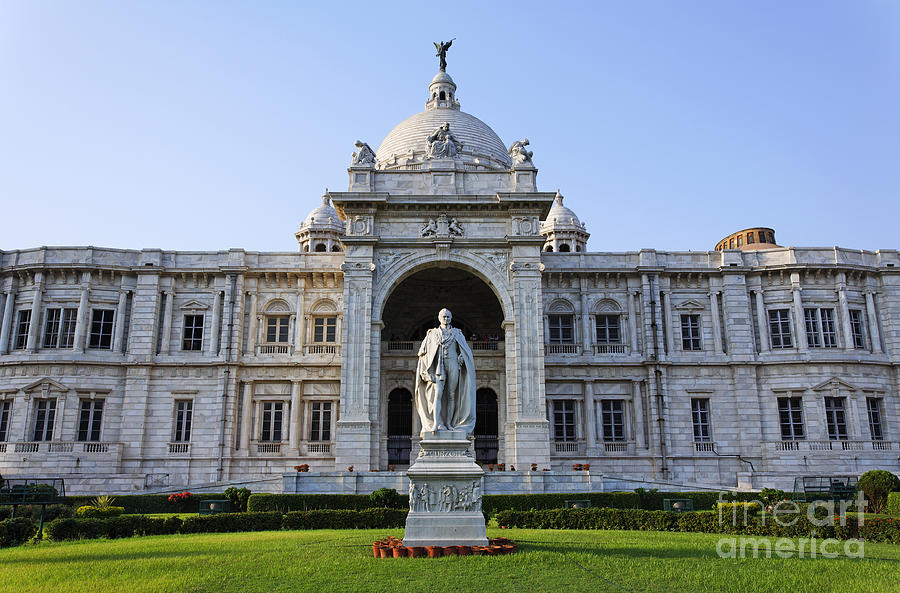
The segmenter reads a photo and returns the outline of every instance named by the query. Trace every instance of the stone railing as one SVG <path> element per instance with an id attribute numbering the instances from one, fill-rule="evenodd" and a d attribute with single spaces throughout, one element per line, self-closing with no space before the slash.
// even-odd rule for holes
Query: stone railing
<path id="1" fill-rule="evenodd" d="M 91 455 L 106 454 L 119 455 L 123 443 L 91 441 L 85 442 L 61 441 L 32 441 L 26 442 L 4 443 L 0 453 L 26 453 L 49 454 L 74 454 L 79 455 L 84 454 Z"/>
<path id="2" fill-rule="evenodd" d="M 259 354 L 290 354 L 290 344 L 261 344 L 259 347 Z"/>
<path id="3" fill-rule="evenodd" d="M 603 441 L 604 453 L 627 453 L 629 449 L 629 443 L 624 441 Z"/>
<path id="4" fill-rule="evenodd" d="M 881 451 L 893 451 L 900 450 L 900 443 L 892 441 L 835 440 L 794 440 L 792 441 L 778 441 L 766 443 L 768 447 L 777 452 L 805 452 L 828 451 L 862 451 L 866 450 Z"/>
<path id="5" fill-rule="evenodd" d="M 340 345 L 336 344 L 307 344 L 304 349 L 306 355 L 340 355 Z"/>
<path id="6" fill-rule="evenodd" d="M 593 344 L 593 350 L 595 355 L 620 354 L 628 354 L 628 347 L 624 344 Z"/>
<path id="7" fill-rule="evenodd" d="M 382 350 L 389 352 L 410 352 L 414 350 L 415 344 L 413 341 L 389 341 L 385 343 L 385 348 Z"/>
<path id="8" fill-rule="evenodd" d="M 552 456 L 561 457 L 575 457 L 584 455 L 584 441 L 580 440 L 573 441 L 557 441 L 552 443 L 551 454 Z"/>
<path id="9" fill-rule="evenodd" d="M 473 341 L 468 343 L 473 351 L 494 351 L 503 350 L 500 346 L 501 342 L 499 341 Z"/>
<path id="10" fill-rule="evenodd" d="M 384 341 L 382 348 L 382 353 L 410 353 L 415 352 L 421 342 L 419 341 Z M 471 349 L 476 352 L 482 352 L 486 351 L 497 352 L 505 352 L 505 342 L 501 340 L 499 341 L 471 341 L 467 342 Z"/>
<path id="11" fill-rule="evenodd" d="M 715 443 L 710 441 L 705 441 L 701 442 L 694 442 L 694 448 L 695 452 L 702 453 L 715 453 Z"/>
<path id="12" fill-rule="evenodd" d="M 7 449 L 7 443 L 0 443 L 0 453 L 6 453 Z"/>
<path id="13" fill-rule="evenodd" d="M 259 442 L 255 443 L 256 454 L 267 455 L 281 455 L 282 447 L 282 442 Z"/>
<path id="14" fill-rule="evenodd" d="M 311 441 L 306 443 L 305 447 L 307 454 L 314 455 L 319 455 L 332 456 L 333 446 L 332 442 L 313 442 Z"/>
<path id="15" fill-rule="evenodd" d="M 168 455 L 182 455 L 190 453 L 190 443 L 186 442 L 174 442 L 168 444 Z"/>
<path id="16" fill-rule="evenodd" d="M 580 353 L 578 344 L 545 344 L 545 355 L 577 355 Z"/>

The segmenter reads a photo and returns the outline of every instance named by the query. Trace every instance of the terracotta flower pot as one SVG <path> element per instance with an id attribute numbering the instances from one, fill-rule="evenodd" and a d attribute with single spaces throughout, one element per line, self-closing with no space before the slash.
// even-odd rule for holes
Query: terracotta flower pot
<path id="1" fill-rule="evenodd" d="M 408 556 L 413 557 L 423 557 L 426 555 L 426 551 L 424 547 L 410 547 Z"/>
<path id="2" fill-rule="evenodd" d="M 426 551 L 429 558 L 436 558 L 441 556 L 443 552 L 443 548 L 440 546 L 425 546 Z"/>
<path id="3" fill-rule="evenodd" d="M 462 556 L 467 555 L 471 555 L 472 553 L 472 546 L 465 545 L 461 545 L 459 546 L 458 547 L 458 555 Z"/>
<path id="4" fill-rule="evenodd" d="M 381 546 L 380 542 L 375 542 L 372 547 L 373 549 L 373 554 L 374 558 L 378 558 L 380 557 L 379 552 L 382 546 Z"/>
<path id="5" fill-rule="evenodd" d="M 392 556 L 391 549 L 388 547 L 382 547 L 380 548 L 379 549 L 379 558 L 387 558 Z"/>
<path id="6" fill-rule="evenodd" d="M 443 555 L 447 556 L 456 555 L 458 554 L 459 546 L 445 546 L 443 549 Z"/>
<path id="7" fill-rule="evenodd" d="M 393 546 L 392 549 L 392 554 L 394 558 L 407 557 L 407 553 L 408 551 L 406 547 L 400 546 Z"/>
<path id="8" fill-rule="evenodd" d="M 485 548 L 482 546 L 472 546 L 472 555 L 478 556 L 485 555 Z"/>
<path id="9" fill-rule="evenodd" d="M 504 544 L 500 547 L 503 549 L 503 553 L 506 554 L 510 554 L 514 553 L 515 549 L 515 545 L 509 544 Z"/>

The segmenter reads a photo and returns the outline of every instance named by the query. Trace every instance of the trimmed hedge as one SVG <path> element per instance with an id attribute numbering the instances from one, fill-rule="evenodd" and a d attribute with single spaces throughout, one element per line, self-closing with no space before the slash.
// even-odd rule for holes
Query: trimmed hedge
<path id="1" fill-rule="evenodd" d="M 856 521 L 850 520 L 846 526 L 830 522 L 822 527 L 814 524 L 804 515 L 789 515 L 782 518 L 782 524 L 797 520 L 791 525 L 781 525 L 772 517 L 751 517 L 745 524 L 740 514 L 736 523 L 726 513 L 720 523 L 718 512 L 692 512 L 680 513 L 634 509 L 589 508 L 522 511 L 501 511 L 497 517 L 499 525 L 506 527 L 515 527 L 535 529 L 592 529 L 697 532 L 776 537 L 810 537 L 844 539 L 859 537 L 867 541 L 900 543 L 900 522 L 889 519 L 866 520 L 863 527 L 857 527 Z"/>
<path id="2" fill-rule="evenodd" d="M 0 521 L 0 548 L 8 547 L 22 544 L 34 536 L 37 531 L 37 526 L 30 518 L 18 518 L 4 520 Z"/>
<path id="3" fill-rule="evenodd" d="M 100 508 L 89 505 L 79 507 L 74 514 L 80 518 L 105 518 L 119 516 L 124 513 L 124 508 L 111 506 L 110 507 Z"/>
<path id="4" fill-rule="evenodd" d="M 45 529 L 48 539 L 59 541 L 105 538 L 112 539 L 136 536 L 201 533 L 222 533 L 272 530 L 323 529 L 349 529 L 402 528 L 405 524 L 407 511 L 399 509 L 371 508 L 359 511 L 345 510 L 316 510 L 283 514 L 279 512 L 260 512 L 226 513 L 213 515 L 190 517 L 183 520 L 177 517 L 159 518 L 134 515 L 108 518 L 61 518 L 48 523 Z"/>
<path id="5" fill-rule="evenodd" d="M 661 510 L 664 498 L 692 499 L 695 509 L 711 509 L 719 499 L 720 492 L 633 492 L 543 494 L 485 495 L 482 499 L 483 512 L 493 515 L 502 510 L 563 509 L 567 500 L 590 500 L 593 507 L 614 508 L 636 508 L 648 510 Z M 339 509 L 360 510 L 377 506 L 368 495 L 304 494 L 251 494 L 248 504 L 248 512 L 268 512 L 275 511 L 286 512 L 322 509 Z M 735 493 L 728 492 L 723 496 L 723 500 L 736 501 L 752 501 L 760 498 L 758 493 L 747 492 Z M 408 496 L 398 494 L 396 501 L 398 508 L 407 508 Z"/>
<path id="6" fill-rule="evenodd" d="M 46 505 L 45 516 L 45 521 L 51 521 L 57 518 L 73 516 L 73 508 L 64 504 L 53 504 L 51 505 Z M 17 505 L 15 512 L 15 518 L 27 518 L 37 522 L 40 520 L 41 512 L 41 505 Z M 0 520 L 11 519 L 12 509 L 12 505 L 0 506 Z"/>
<path id="7" fill-rule="evenodd" d="M 358 511 L 334 509 L 327 509 L 289 512 L 284 515 L 283 527 L 290 530 L 301 529 L 375 529 L 404 528 L 408 510 L 381 508 L 370 508 Z"/>
<path id="8" fill-rule="evenodd" d="M 115 505 L 123 507 L 125 514 L 189 513 L 198 511 L 199 502 L 203 500 L 224 500 L 228 498 L 222 493 L 193 493 L 189 502 L 173 503 L 168 501 L 169 494 L 114 495 L 113 496 Z M 69 496 L 62 500 L 74 508 L 91 505 L 97 496 Z"/>
<path id="9" fill-rule="evenodd" d="M 893 492 L 888 495 L 888 500 L 885 512 L 890 515 L 900 517 L 900 492 Z"/>

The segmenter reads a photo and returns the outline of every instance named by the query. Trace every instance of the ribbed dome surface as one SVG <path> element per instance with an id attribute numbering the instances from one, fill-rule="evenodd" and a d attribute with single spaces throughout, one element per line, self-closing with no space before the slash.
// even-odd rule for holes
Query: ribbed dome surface
<path id="1" fill-rule="evenodd" d="M 462 145 L 463 159 L 468 162 L 474 162 L 476 158 L 481 164 L 494 168 L 511 168 L 511 162 L 504 144 L 490 127 L 474 116 L 454 109 L 431 109 L 412 116 L 399 124 L 384 138 L 376 153 L 376 166 L 381 166 L 393 156 L 411 155 L 414 151 L 421 157 L 427 149 L 427 138 L 436 128 L 445 123 L 450 123 L 450 132 Z"/>
<path id="2" fill-rule="evenodd" d="M 301 224 L 301 228 L 320 227 L 331 227 L 342 228 L 339 216 L 327 197 L 323 195 L 323 203 L 310 212 L 303 223 Z"/>

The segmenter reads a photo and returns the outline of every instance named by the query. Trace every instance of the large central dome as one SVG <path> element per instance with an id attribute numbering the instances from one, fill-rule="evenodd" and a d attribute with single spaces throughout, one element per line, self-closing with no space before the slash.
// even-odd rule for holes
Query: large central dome
<path id="1" fill-rule="evenodd" d="M 431 99 L 426 103 L 426 110 L 410 117 L 398 124 L 383 140 L 376 152 L 376 168 L 381 169 L 408 169 L 413 164 L 423 161 L 428 148 L 427 137 L 441 125 L 448 123 L 450 132 L 462 146 L 459 157 L 464 163 L 489 170 L 509 169 L 512 163 L 505 146 L 495 132 L 486 124 L 477 118 L 459 110 L 459 104 L 454 97 L 456 85 L 446 73 L 440 72 L 430 84 Z"/>

